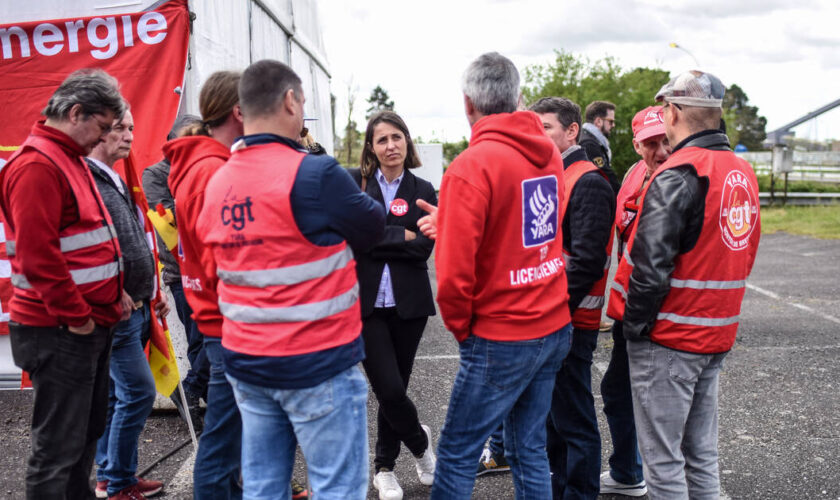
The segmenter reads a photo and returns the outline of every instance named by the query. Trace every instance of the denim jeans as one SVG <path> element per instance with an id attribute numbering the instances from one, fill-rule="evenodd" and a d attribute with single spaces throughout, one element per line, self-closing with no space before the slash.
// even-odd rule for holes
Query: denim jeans
<path id="1" fill-rule="evenodd" d="M 604 406 L 604 411 L 610 432 L 613 449 L 609 459 L 610 475 L 615 481 L 626 484 L 636 484 L 644 480 L 641 457 L 639 453 L 635 426 L 626 342 L 621 321 L 614 321 L 612 333 L 614 343 L 609 364 L 600 385 Z"/>
<path id="2" fill-rule="evenodd" d="M 204 351 L 210 363 L 210 378 L 208 388 L 207 407 L 204 419 L 204 429 L 201 435 L 193 471 L 194 493 L 195 500 L 236 500 L 242 498 L 242 489 L 239 482 L 241 469 L 242 423 L 231 385 L 226 379 L 220 338 L 205 336 L 204 341 Z"/>
<path id="3" fill-rule="evenodd" d="M 321 500 L 362 500 L 366 499 L 368 479 L 367 385 L 359 367 L 355 366 L 313 387 L 287 390 L 259 386 L 243 382 L 228 375 L 235 392 L 243 423 L 243 447 L 242 451 L 244 498 L 248 500 L 287 500 L 291 498 L 290 482 L 294 461 L 296 444 L 299 443 L 306 459 L 313 498 Z"/>
<path id="4" fill-rule="evenodd" d="M 521 499 L 541 498 L 546 499 L 551 497 L 550 472 L 545 449 L 546 425 L 555 378 L 571 346 L 571 325 L 566 326 L 542 338 L 522 341 L 492 341 L 471 335 L 459 345 L 460 361 L 438 447 L 438 458 L 431 498 L 439 500 L 470 499 L 474 484 L 476 468 L 485 440 L 504 421 L 505 455 L 512 468 L 516 498 Z"/>
<path id="5" fill-rule="evenodd" d="M 187 302 L 181 282 L 169 284 L 174 299 L 176 312 L 184 327 L 188 344 L 187 355 L 190 365 L 186 375 L 182 381 L 185 391 L 198 397 L 202 397 L 207 401 L 207 390 L 210 374 L 210 363 L 204 351 L 204 337 L 198 329 L 196 322 L 192 318 L 192 309 Z"/>
<path id="6" fill-rule="evenodd" d="M 34 395 L 31 424 L 31 450 L 25 475 L 26 499 L 31 500 L 86 500 L 94 498 L 89 479 L 97 441 L 105 426 L 109 379 L 108 371 L 112 329 L 98 326 L 90 335 L 76 335 L 61 327 L 36 327 L 10 322 L 9 327 L 12 352 L 15 364 L 30 374 Z"/>
<path id="7" fill-rule="evenodd" d="M 718 384 L 720 370 L 726 354 L 697 354 L 669 349 L 649 341 L 628 341 L 627 347 L 635 416 L 640 449 L 643 460 L 649 495 L 652 500 L 702 500 L 719 498 L 720 488 L 718 469 Z"/>
<path id="8" fill-rule="evenodd" d="M 96 460 L 98 467 L 96 475 L 97 480 L 108 480 L 108 494 L 112 495 L 136 483 L 137 452 L 139 436 L 152 409 L 155 398 L 155 382 L 143 349 L 141 337 L 150 327 L 150 312 L 148 302 L 142 307 L 134 311 L 128 319 L 118 323 L 115 328 L 111 353 L 109 399 L 105 430 L 97 443 Z"/>
<path id="9" fill-rule="evenodd" d="M 552 490 L 554 500 L 588 499 L 593 500 L 598 497 L 600 485 L 601 443 L 591 384 L 591 368 L 594 350 L 597 346 L 598 330 L 581 330 L 574 328 L 572 347 L 556 377 L 548 423 L 547 453 L 552 473 Z"/>

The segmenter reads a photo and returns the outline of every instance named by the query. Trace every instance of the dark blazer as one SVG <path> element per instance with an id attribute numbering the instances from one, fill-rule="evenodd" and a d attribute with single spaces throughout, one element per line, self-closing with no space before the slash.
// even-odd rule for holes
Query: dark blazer
<path id="1" fill-rule="evenodd" d="M 389 266 L 397 312 L 400 317 L 406 319 L 435 315 L 436 311 L 427 269 L 427 262 L 435 242 L 424 236 L 417 227 L 417 220 L 426 214 L 415 203 L 420 198 L 437 206 L 436 192 L 430 182 L 415 176 L 407 168 L 394 198 L 405 200 L 408 204 L 408 213 L 402 216 L 393 215 L 387 207 L 384 238 L 370 250 L 360 255 L 356 255 L 358 280 L 360 285 L 362 318 L 369 316 L 373 311 L 385 263 Z M 384 205 L 384 198 L 377 179 L 373 176 L 367 180 L 365 192 L 375 200 Z M 360 169 L 349 169 L 350 175 L 361 188 Z M 411 241 L 405 241 L 405 229 L 416 232 L 417 238 Z"/>

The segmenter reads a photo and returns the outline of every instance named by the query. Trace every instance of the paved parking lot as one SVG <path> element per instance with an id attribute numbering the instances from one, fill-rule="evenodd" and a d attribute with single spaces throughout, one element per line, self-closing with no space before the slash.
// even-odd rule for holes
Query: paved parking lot
<path id="1" fill-rule="evenodd" d="M 840 318 L 840 241 L 825 241 L 783 234 L 764 235 L 743 306 L 741 326 L 735 347 L 727 358 L 721 378 L 720 429 L 721 476 L 724 494 L 732 499 L 840 499 Z M 445 418 L 449 394 L 458 363 L 456 344 L 437 316 L 430 321 L 418 353 L 410 391 L 423 421 L 431 426 L 436 440 Z M 27 423 L 31 394 L 13 391 L 0 393 L 0 448 L 0 497 L 23 498 L 22 478 L 28 443 Z M 173 413 L 157 412 L 150 420 L 140 442 L 141 469 L 187 436 L 186 428 Z M 148 473 L 167 482 L 163 498 L 191 498 L 191 447 L 186 447 Z M 610 445 L 597 388 L 608 361 L 612 342 L 610 334 L 601 334 L 592 376 L 602 433 L 605 464 Z M 510 474 L 480 477 L 476 482 L 475 499 L 514 498 Z M 427 498 L 429 489 L 419 483 L 409 454 L 405 449 L 396 469 L 407 499 Z M 298 465 L 297 477 L 304 478 L 303 465 Z M 375 401 L 371 401 L 369 415 L 374 415 Z M 368 498 L 378 498 L 372 488 Z"/>

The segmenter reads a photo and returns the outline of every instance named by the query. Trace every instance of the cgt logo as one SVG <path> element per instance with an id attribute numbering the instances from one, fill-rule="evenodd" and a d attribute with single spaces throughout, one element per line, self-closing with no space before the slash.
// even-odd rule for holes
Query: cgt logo
<path id="1" fill-rule="evenodd" d="M 255 220 L 251 212 L 252 202 L 249 195 L 241 202 L 224 205 L 221 210 L 221 220 L 225 226 L 232 224 L 233 228 L 238 231 L 242 230 L 248 221 L 252 222 Z"/>
<path id="2" fill-rule="evenodd" d="M 558 223 L 558 182 L 556 176 L 547 176 L 542 178 L 529 179 L 522 182 L 523 240 L 523 246 L 527 248 L 540 245 L 555 239 Z"/>
<path id="3" fill-rule="evenodd" d="M 758 213 L 757 201 L 752 194 L 754 190 L 750 185 L 747 176 L 738 171 L 731 171 L 726 177 L 722 193 L 720 218 L 719 222 L 723 241 L 732 250 L 740 250 L 747 248 L 750 236 L 757 223 Z"/>

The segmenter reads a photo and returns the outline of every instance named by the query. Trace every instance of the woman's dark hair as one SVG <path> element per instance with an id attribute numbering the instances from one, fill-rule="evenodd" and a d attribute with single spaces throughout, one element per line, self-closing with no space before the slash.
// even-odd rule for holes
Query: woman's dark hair
<path id="1" fill-rule="evenodd" d="M 373 136 L 375 127 L 379 124 L 384 122 L 392 125 L 402 132 L 405 136 L 407 147 L 406 158 L 404 164 L 404 168 L 415 168 L 422 165 L 407 127 L 402 118 L 397 114 L 391 111 L 381 111 L 372 116 L 367 125 L 363 149 L 360 160 L 360 168 L 362 176 L 368 178 L 372 176 L 375 170 L 380 167 L 379 161 L 373 149 Z"/>

